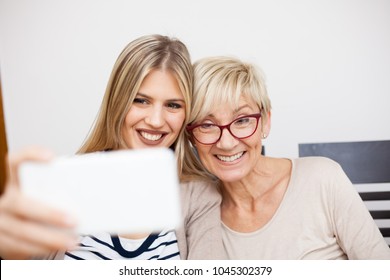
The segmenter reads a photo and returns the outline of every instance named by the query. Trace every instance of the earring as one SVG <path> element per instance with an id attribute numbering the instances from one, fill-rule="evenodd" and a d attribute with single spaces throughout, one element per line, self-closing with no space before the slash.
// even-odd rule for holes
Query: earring
<path id="1" fill-rule="evenodd" d="M 266 139 L 267 137 L 267 136 L 264 132 L 262 135 L 262 139 Z"/>

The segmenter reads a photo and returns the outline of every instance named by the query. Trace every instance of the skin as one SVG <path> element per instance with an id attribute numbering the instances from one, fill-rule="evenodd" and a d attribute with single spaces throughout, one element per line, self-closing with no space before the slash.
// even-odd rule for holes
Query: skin
<path id="1" fill-rule="evenodd" d="M 142 83 L 138 93 L 135 98 L 132 106 L 126 116 L 122 131 L 122 136 L 126 143 L 129 149 L 133 149 L 157 147 L 169 147 L 174 143 L 178 136 L 185 120 L 185 104 L 184 99 L 177 82 L 173 75 L 168 71 L 152 70 Z M 150 233 L 133 233 L 131 234 L 121 234 L 122 237 L 133 239 L 138 239 L 146 237 Z"/>
<path id="2" fill-rule="evenodd" d="M 262 227 L 272 218 L 280 204 L 287 189 L 291 172 L 291 164 L 290 160 L 267 157 L 261 155 L 262 139 L 262 133 L 268 135 L 270 128 L 270 120 L 262 126 L 260 121 L 256 132 L 248 138 L 240 139 L 233 137 L 227 129 L 223 130 L 220 140 L 215 144 L 205 145 L 194 140 L 199 156 L 204 166 L 224 183 L 221 189 L 223 198 L 221 209 L 221 219 L 230 228 L 239 232 L 252 232 Z M 221 104 L 204 119 L 200 123 L 214 123 L 220 125 L 224 125 L 239 117 L 260 112 L 254 101 L 241 98 L 238 106 L 233 108 L 227 104 Z"/>
<path id="3" fill-rule="evenodd" d="M 261 153 L 262 144 L 261 139 L 261 125 L 259 120 L 259 125 L 257 130 L 251 137 L 244 139 L 238 139 L 231 135 L 227 129 L 223 130 L 221 138 L 217 143 L 210 145 L 206 145 L 196 142 L 197 150 L 203 164 L 210 172 L 218 177 L 224 182 L 236 182 L 247 177 L 256 165 L 258 157 Z M 239 117 L 260 112 L 255 102 L 249 103 L 242 97 L 237 108 L 232 108 L 227 104 L 219 106 L 204 119 L 199 123 L 214 123 L 220 125 L 224 125 Z"/>
<path id="4" fill-rule="evenodd" d="M 26 259 L 35 256 L 44 256 L 54 251 L 61 250 L 71 250 L 77 245 L 77 237 L 72 231 L 76 225 L 76 219 L 68 214 L 38 202 L 26 196 L 20 191 L 17 173 L 19 166 L 24 162 L 29 160 L 40 161 L 48 161 L 53 159 L 53 154 L 44 148 L 31 147 L 8 156 L 9 176 L 5 191 L 0 200 L 0 250 L 0 256 L 5 259 Z M 128 147 L 133 149 L 152 147 L 169 147 L 174 143 L 178 136 L 185 120 L 185 106 L 184 99 L 177 82 L 171 72 L 167 71 L 154 70 L 146 77 L 141 85 L 138 95 L 126 116 L 122 131 L 122 135 Z M 127 238 L 142 238 L 145 234 L 125 235 Z"/>
<path id="5" fill-rule="evenodd" d="M 123 138 L 129 148 L 134 149 L 152 147 L 169 147 L 174 143 L 178 136 L 185 120 L 185 104 L 184 99 L 177 82 L 173 75 L 168 71 L 153 70 L 144 80 L 134 101 L 129 111 L 126 116 L 122 131 Z"/>
<path id="6" fill-rule="evenodd" d="M 54 250 L 64 250 L 75 247 L 76 241 L 76 236 L 67 230 L 74 228 L 76 224 L 75 218 L 65 213 L 42 204 L 24 195 L 19 189 L 19 183 L 17 177 L 17 171 L 21 163 L 31 160 L 40 161 L 48 161 L 54 157 L 50 151 L 36 147 L 29 147 L 31 148 L 14 153 L 8 157 L 9 177 L 5 191 L 0 200 L 0 245 L 1 243 L 0 254 L 4 259 L 25 259 L 34 256 L 44 255 Z M 44 226 L 48 224 L 53 227 Z"/>

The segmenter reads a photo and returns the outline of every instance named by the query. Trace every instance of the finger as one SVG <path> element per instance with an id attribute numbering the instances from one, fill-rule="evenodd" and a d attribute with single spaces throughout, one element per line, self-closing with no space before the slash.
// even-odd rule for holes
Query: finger
<path id="1" fill-rule="evenodd" d="M 0 255 L 3 259 L 12 260 L 19 259 L 46 258 L 54 252 L 56 251 L 33 243 L 27 242 L 23 240 L 16 239 L 12 236 L 0 234 L 0 242 L 2 245 L 0 249 Z"/>
<path id="2" fill-rule="evenodd" d="M 8 168 L 8 184 L 17 186 L 19 185 L 18 174 L 18 169 L 21 163 L 28 161 L 42 161 L 44 162 L 53 159 L 54 155 L 50 150 L 40 147 L 30 147 L 25 149 L 24 149 L 14 153 L 9 154 L 6 159 Z"/>
<path id="3" fill-rule="evenodd" d="M 65 251 L 74 249 L 77 243 L 75 238 L 73 242 L 71 239 L 64 241 L 57 241 L 56 243 L 42 244 L 39 242 L 34 242 L 30 240 L 25 240 L 16 238 L 13 236 L 5 234 L 0 234 L 0 244 L 2 244 L 0 251 L 0 256 L 4 259 L 20 259 L 43 258 L 47 258 L 54 253 L 58 251 Z M 58 247 L 59 243 L 64 244 Z M 37 239 L 38 241 L 42 239 Z M 64 246 L 67 244 L 69 246 Z"/>
<path id="4" fill-rule="evenodd" d="M 42 259 L 45 256 L 50 254 L 50 251 L 26 242 L 19 240 L 15 239 L 9 235 L 0 234 L 0 242 L 2 245 L 0 248 L 0 256 L 4 259 L 8 260 L 25 259 L 30 259 L 36 256 L 37 258 L 41 257 Z"/>
<path id="5" fill-rule="evenodd" d="M 3 253 L 2 257 L 13 258 L 23 258 L 35 256 L 39 257 L 59 250 L 64 251 L 68 249 L 74 248 L 77 241 L 77 237 L 74 233 L 40 224 L 17 219 L 15 217 L 4 214 L 1 215 L 0 230 L 0 238 L 1 250 Z"/>
<path id="6" fill-rule="evenodd" d="M 0 201 L 0 211 L 19 218 L 28 221 L 44 224 L 55 227 L 61 227 L 66 229 L 73 228 L 78 224 L 75 217 L 69 214 L 55 208 L 47 205 L 36 200 L 26 196 L 17 189 L 15 188 L 10 188 L 5 193 Z"/>

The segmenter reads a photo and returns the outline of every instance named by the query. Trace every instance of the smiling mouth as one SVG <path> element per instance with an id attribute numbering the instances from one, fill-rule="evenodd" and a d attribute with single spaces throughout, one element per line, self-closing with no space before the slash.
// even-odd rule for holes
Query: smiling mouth
<path id="1" fill-rule="evenodd" d="M 148 133 L 144 131 L 140 131 L 140 135 L 145 139 L 151 141 L 156 141 L 160 140 L 163 136 L 163 134 L 154 134 Z"/>
<path id="2" fill-rule="evenodd" d="M 228 156 L 216 155 L 216 157 L 220 160 L 224 162 L 232 162 L 242 157 L 244 153 L 245 152 L 241 152 L 234 155 L 230 156 Z"/>

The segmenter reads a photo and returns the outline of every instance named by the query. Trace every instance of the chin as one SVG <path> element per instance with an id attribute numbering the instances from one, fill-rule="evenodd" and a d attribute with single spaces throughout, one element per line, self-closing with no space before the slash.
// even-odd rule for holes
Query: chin
<path id="1" fill-rule="evenodd" d="M 238 175 L 236 172 L 225 172 L 217 174 L 217 176 L 222 182 L 227 183 L 231 183 L 242 180 L 244 177 L 240 171 Z"/>

